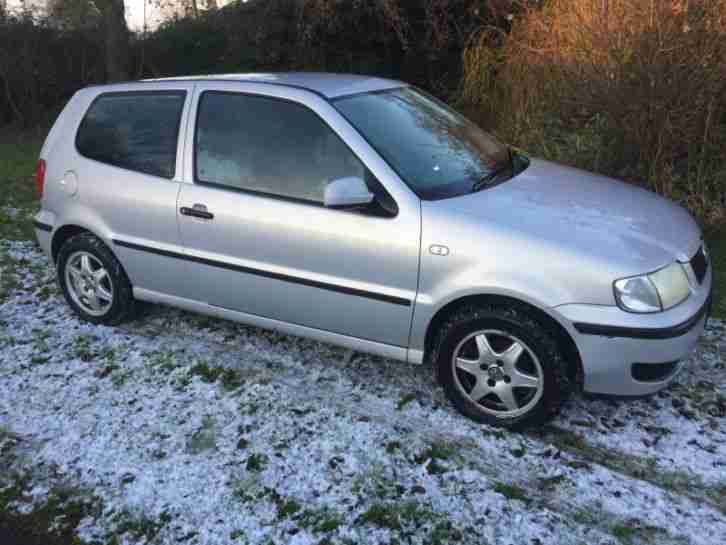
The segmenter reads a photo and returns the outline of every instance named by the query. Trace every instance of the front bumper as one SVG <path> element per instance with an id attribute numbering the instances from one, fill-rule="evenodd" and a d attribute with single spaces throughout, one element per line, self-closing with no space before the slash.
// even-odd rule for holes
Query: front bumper
<path id="1" fill-rule="evenodd" d="M 709 267 L 706 277 L 686 302 L 668 311 L 656 314 L 641 315 L 624 312 L 617 307 L 590 305 L 563 305 L 555 309 L 572 325 L 570 329 L 581 356 L 584 374 L 584 391 L 591 393 L 624 396 L 639 396 L 653 393 L 667 386 L 676 376 L 695 347 L 705 327 L 711 303 L 712 275 Z M 654 371 L 648 374 L 649 366 Z"/>

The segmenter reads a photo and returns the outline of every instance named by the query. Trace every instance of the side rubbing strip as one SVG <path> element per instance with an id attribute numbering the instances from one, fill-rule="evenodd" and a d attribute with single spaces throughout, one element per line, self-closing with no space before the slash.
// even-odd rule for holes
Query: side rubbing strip
<path id="1" fill-rule="evenodd" d="M 411 306 L 411 301 L 407 299 L 328 283 L 272 272 L 194 256 L 174 252 L 114 239 L 113 243 L 118 246 L 197 263 L 218 268 L 244 273 L 307 286 L 385 302 L 402 306 Z"/>
<path id="2" fill-rule="evenodd" d="M 710 311 L 712 300 L 710 295 L 707 300 L 695 315 L 683 322 L 674 326 L 666 328 L 634 328 L 576 322 L 573 324 L 576 330 L 582 334 L 611 337 L 645 339 L 670 339 L 685 335 L 689 332 L 700 322 L 703 317 L 708 315 Z"/>
<path id="3" fill-rule="evenodd" d="M 49 232 L 52 231 L 52 226 L 41 222 L 34 219 L 33 224 L 36 229 Z"/>

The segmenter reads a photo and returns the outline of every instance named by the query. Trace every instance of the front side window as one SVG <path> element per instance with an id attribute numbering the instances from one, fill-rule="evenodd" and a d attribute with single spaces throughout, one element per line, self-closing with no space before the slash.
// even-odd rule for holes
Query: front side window
<path id="1" fill-rule="evenodd" d="M 334 104 L 342 114 L 372 145 L 397 172 L 415 193 L 424 199 L 437 199 L 455 196 L 482 189 L 496 181 L 501 182 L 504 174 L 515 175 L 522 167 L 522 161 L 514 161 L 509 149 L 461 115 L 433 98 L 413 88 L 398 88 L 385 91 L 362 94 L 337 99 Z"/>
<path id="2" fill-rule="evenodd" d="M 289 101 L 245 94 L 210 91 L 202 95 L 198 109 L 195 142 L 195 176 L 197 181 L 231 188 L 323 204 L 325 187 L 332 180 L 353 175 L 366 180 L 366 168 L 343 142 L 319 117 L 306 107 Z"/>
<path id="3" fill-rule="evenodd" d="M 185 98 L 185 92 L 135 92 L 100 95 L 92 104 L 81 123 L 76 139 L 76 146 L 80 154 L 88 158 L 126 169 L 171 179 L 175 172 L 177 144 L 181 114 Z"/>

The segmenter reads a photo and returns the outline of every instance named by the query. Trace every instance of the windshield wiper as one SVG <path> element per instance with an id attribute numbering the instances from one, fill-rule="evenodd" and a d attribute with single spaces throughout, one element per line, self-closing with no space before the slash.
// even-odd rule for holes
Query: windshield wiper
<path id="1" fill-rule="evenodd" d="M 513 175 L 515 169 L 514 162 L 514 157 L 511 150 L 508 147 L 508 160 L 504 162 L 475 182 L 472 187 L 472 192 L 476 192 L 488 186 L 503 174 L 508 171 L 511 171 Z"/>

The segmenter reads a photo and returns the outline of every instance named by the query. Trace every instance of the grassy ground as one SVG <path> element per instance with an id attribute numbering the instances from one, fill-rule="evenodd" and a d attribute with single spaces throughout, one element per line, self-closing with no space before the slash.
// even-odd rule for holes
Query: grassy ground
<path id="1" fill-rule="evenodd" d="M 708 231 L 706 236 L 711 256 L 715 280 L 714 285 L 714 297 L 713 316 L 723 319 L 726 318 L 726 228 Z"/>
<path id="2" fill-rule="evenodd" d="M 6 439 L 0 431 L 0 544 L 7 545 L 2 528 L 40 531 L 49 519 L 62 533 L 87 515 L 112 537 L 96 540 L 105 545 L 128 543 L 207 543 L 206 535 L 229 536 L 229 543 L 260 543 L 259 530 L 271 537 L 261 543 L 289 543 L 293 533 L 316 535 L 315 543 L 461 543 L 536 543 L 534 539 L 489 539 L 487 527 L 512 528 L 549 521 L 562 540 L 540 535 L 542 543 L 644 545 L 719 542 L 705 535 L 704 512 L 713 512 L 712 522 L 726 528 L 726 483 L 716 464 L 726 457 L 723 353 L 726 349 L 722 326 L 707 333 L 675 385 L 650 399 L 626 402 L 574 398 L 547 428 L 519 435 L 479 426 L 455 415 L 432 379 L 432 368 L 391 365 L 361 354 L 348 363 L 342 349 L 156 306 L 143 318 L 116 330 L 79 324 L 63 303 L 44 258 L 27 243 L 13 244 L 20 283 L 4 304 L 0 326 L 0 387 L 5 403 Z M 23 506 L 23 517 L 2 514 L 3 489 L 7 503 Z M 72 545 L 58 540 L 28 541 L 24 535 L 12 545 Z M 51 489 L 49 500 L 29 505 L 32 490 Z M 212 526 L 200 522 L 199 513 L 216 512 Z M 4 471 L 1 463 L 15 456 L 18 463 Z M 341 539 L 343 531 L 368 539 Z M 375 539 L 384 530 L 397 539 Z M 209 489 L 222 501 L 208 503 Z M 318 489 L 323 496 L 308 495 L 308 488 Z M 51 469 L 56 464 L 66 469 L 61 475 Z M 43 436 L 44 446 L 30 439 Z M 38 470 L 48 466 L 49 478 Z"/>
<path id="3" fill-rule="evenodd" d="M 11 240 L 24 240 L 33 238 L 33 229 L 28 217 L 37 207 L 35 192 L 34 176 L 35 166 L 45 134 L 44 130 L 37 130 L 22 132 L 12 131 L 8 129 L 0 129 L 0 239 Z"/>
<path id="4" fill-rule="evenodd" d="M 45 136 L 44 129 L 20 132 L 5 128 L 0 130 L 0 240 L 32 240 L 34 236 L 31 218 L 38 206 L 35 191 L 34 174 L 36 162 Z M 24 492 L 23 486 L 18 486 L 22 478 L 12 480 L 11 486 L 3 486 L 0 492 L 0 541 L 5 545 L 72 545 L 78 542 L 75 536 L 75 529 L 87 511 L 83 504 L 69 498 L 62 489 L 58 494 L 53 494 L 50 500 L 25 513 L 18 513 L 13 509 L 8 509 L 7 505 L 21 498 Z M 13 272 L 12 261 L 6 263 L 6 256 L 0 250 L 0 263 L 6 264 L 6 275 L 0 276 L 0 306 L 16 281 Z M 6 476 L 5 466 L 12 461 L 8 453 L 0 448 L 0 471 Z M 5 444 L 7 438 L 0 428 L 0 443 Z M 64 521 L 58 527 L 57 520 Z"/>
<path id="5" fill-rule="evenodd" d="M 0 240 L 33 240 L 33 230 L 30 218 L 37 207 L 34 179 L 35 166 L 45 134 L 42 130 L 21 132 L 0 128 Z M 83 517 L 83 510 L 76 509 L 80 504 L 69 500 L 62 494 L 24 514 L 17 513 L 14 509 L 8 509 L 9 504 L 22 498 L 24 489 L 22 476 L 7 482 L 3 481 L 0 493 L 0 541 L 5 545 L 71 545 L 77 542 L 75 538 L 75 528 Z M 6 262 L 6 256 L 0 250 L 0 263 L 5 264 L 5 275 L 0 276 L 0 307 L 8 292 L 13 289 L 16 280 L 11 262 Z M 4 449 L 0 449 L 0 472 L 7 477 L 7 467 L 12 461 L 10 454 Z M 0 428 L 0 443 L 5 447 L 9 439 L 4 431 Z M 63 524 L 54 531 L 49 531 L 56 520 L 66 520 L 69 524 Z"/>

